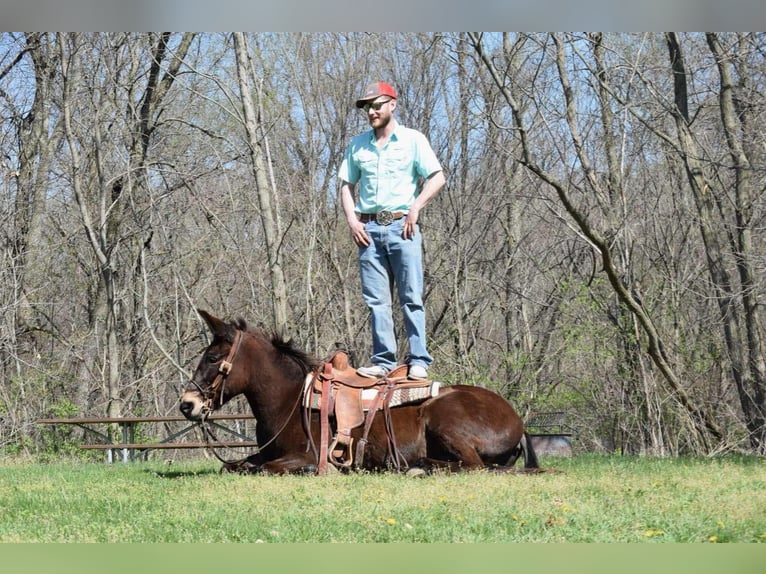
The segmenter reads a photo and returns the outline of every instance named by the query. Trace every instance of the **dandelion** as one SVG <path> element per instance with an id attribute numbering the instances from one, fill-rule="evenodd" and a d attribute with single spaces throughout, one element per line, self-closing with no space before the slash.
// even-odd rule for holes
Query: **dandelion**
<path id="1" fill-rule="evenodd" d="M 388 524 L 391 525 L 395 525 L 397 522 L 395 518 L 388 518 L 384 521 Z"/>
<path id="2" fill-rule="evenodd" d="M 651 537 L 660 536 L 664 535 L 664 531 L 661 529 L 649 529 L 644 532 L 645 537 Z"/>
<path id="3" fill-rule="evenodd" d="M 708 539 L 709 542 L 711 543 L 715 543 L 718 541 L 718 537 L 715 535 L 711 535 Z"/>

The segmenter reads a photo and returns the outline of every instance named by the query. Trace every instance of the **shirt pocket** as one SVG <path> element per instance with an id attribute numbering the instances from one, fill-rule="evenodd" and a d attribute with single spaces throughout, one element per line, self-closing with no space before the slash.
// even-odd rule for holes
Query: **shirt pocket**
<path id="1" fill-rule="evenodd" d="M 395 148 L 384 155 L 384 170 L 389 174 L 405 175 L 410 173 L 412 168 L 412 159 L 410 154 L 407 149 L 401 148 Z"/>
<path id="2" fill-rule="evenodd" d="M 368 176 L 377 172 L 379 160 L 379 156 L 376 154 L 365 150 L 358 153 L 355 159 L 361 171 Z"/>

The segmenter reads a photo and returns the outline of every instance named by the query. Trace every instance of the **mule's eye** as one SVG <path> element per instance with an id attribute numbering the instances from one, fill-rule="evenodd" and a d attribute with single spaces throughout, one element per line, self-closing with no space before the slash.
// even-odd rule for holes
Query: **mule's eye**
<path id="1" fill-rule="evenodd" d="M 217 355 L 213 354 L 207 356 L 207 362 L 213 364 L 218 362 L 219 358 Z"/>

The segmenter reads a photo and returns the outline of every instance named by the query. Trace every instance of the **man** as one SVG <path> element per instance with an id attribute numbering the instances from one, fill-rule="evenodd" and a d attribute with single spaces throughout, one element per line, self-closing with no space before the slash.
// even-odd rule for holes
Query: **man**
<path id="1" fill-rule="evenodd" d="M 422 209 L 444 185 L 445 178 L 440 164 L 426 137 L 418 131 L 401 126 L 394 117 L 397 104 L 397 91 L 386 82 L 374 82 L 366 87 L 355 106 L 364 110 L 372 129 L 353 138 L 346 149 L 339 171 L 341 203 L 354 241 L 359 249 L 359 263 L 363 298 L 371 313 L 372 341 L 371 365 L 357 369 L 359 374 L 372 378 L 384 378 L 397 363 L 397 347 L 393 316 L 393 287 L 396 286 L 409 345 L 409 352 L 406 358 L 409 379 L 427 379 L 429 367 L 433 360 L 427 350 L 425 310 L 423 302 L 423 260 L 422 239 L 418 221 Z M 358 185 L 358 202 L 354 202 L 354 190 Z"/>

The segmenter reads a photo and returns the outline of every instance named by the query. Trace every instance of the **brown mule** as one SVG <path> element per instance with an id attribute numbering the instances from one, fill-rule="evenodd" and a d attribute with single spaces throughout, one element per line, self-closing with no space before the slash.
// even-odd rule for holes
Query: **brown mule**
<path id="1" fill-rule="evenodd" d="M 316 447 L 322 440 L 322 421 L 318 410 L 304 411 L 305 391 L 326 365 L 278 337 L 270 337 L 249 328 L 244 322 L 225 322 L 199 309 L 211 331 L 213 340 L 202 355 L 193 377 L 181 397 L 180 410 L 188 420 L 203 421 L 208 414 L 240 394 L 245 396 L 256 420 L 256 435 L 260 451 L 243 460 L 225 464 L 225 470 L 272 473 L 316 472 L 324 463 Z M 511 404 L 498 394 L 482 387 L 466 385 L 453 385 L 441 388 L 437 396 L 390 408 L 387 417 L 377 416 L 364 425 L 351 429 L 350 437 L 357 441 L 366 437 L 361 469 L 375 471 L 392 469 L 453 470 L 490 469 L 496 471 L 511 471 L 518 458 L 523 456 L 525 471 L 538 472 L 539 464 L 521 419 Z"/>

